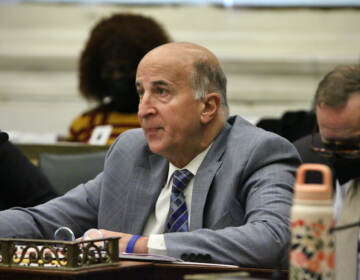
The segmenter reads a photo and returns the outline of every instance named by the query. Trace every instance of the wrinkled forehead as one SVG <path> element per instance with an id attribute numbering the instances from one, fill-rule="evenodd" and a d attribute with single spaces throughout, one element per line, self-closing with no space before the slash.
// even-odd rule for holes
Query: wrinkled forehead
<path id="1" fill-rule="evenodd" d="M 136 75 L 136 79 L 138 82 L 149 79 L 154 80 L 162 79 L 171 80 L 180 80 L 178 79 L 189 81 L 192 72 L 193 66 L 193 59 L 185 54 L 172 51 L 163 50 L 161 51 L 152 53 L 143 58 L 139 64 Z"/>
<path id="2" fill-rule="evenodd" d="M 194 57 L 191 52 L 185 49 L 181 49 L 177 47 L 160 47 L 151 51 L 143 57 L 144 58 L 140 61 L 138 69 L 142 69 L 140 68 L 144 65 L 148 65 L 150 63 L 156 63 L 160 64 L 161 63 L 165 65 L 170 66 L 173 64 L 177 64 L 183 66 L 193 65 Z"/>

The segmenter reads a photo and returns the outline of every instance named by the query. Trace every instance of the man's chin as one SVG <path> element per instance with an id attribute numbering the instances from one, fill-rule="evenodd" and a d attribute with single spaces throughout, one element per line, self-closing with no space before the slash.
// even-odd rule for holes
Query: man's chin
<path id="1" fill-rule="evenodd" d="M 151 151 L 156 154 L 162 155 L 163 147 L 160 142 L 156 141 L 148 141 L 148 144 Z"/>

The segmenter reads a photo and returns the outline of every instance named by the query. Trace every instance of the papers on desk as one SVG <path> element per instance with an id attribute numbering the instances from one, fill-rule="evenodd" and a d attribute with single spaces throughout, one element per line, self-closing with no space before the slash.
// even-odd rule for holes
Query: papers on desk
<path id="1" fill-rule="evenodd" d="M 120 253 L 119 256 L 120 260 L 128 260 L 147 261 L 160 262 L 164 262 L 182 265 L 194 265 L 209 266 L 213 266 L 227 268 L 238 268 L 238 266 L 234 265 L 220 264 L 212 263 L 208 263 L 192 262 L 184 261 L 181 259 L 176 258 L 164 255 L 151 254 L 135 253 Z"/>
<path id="2" fill-rule="evenodd" d="M 164 255 L 151 254 L 139 253 L 120 253 L 119 255 L 120 261 L 121 259 L 132 260 L 151 261 L 170 262 L 184 262 L 180 259 Z"/>
<path id="3" fill-rule="evenodd" d="M 176 264 L 185 265 L 191 265 L 208 266 L 213 266 L 219 268 L 239 268 L 239 266 L 233 265 L 224 264 L 212 263 L 206 263 L 194 262 L 182 261 L 180 262 L 176 262 Z"/>

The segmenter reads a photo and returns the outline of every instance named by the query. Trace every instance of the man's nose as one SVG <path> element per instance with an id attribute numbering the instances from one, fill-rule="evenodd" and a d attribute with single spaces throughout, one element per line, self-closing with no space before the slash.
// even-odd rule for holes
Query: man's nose
<path id="1" fill-rule="evenodd" d="M 138 117 L 140 118 L 144 118 L 149 116 L 155 113 L 155 109 L 153 105 L 153 101 L 150 94 L 146 92 L 145 92 L 140 99 L 139 103 L 138 112 Z"/>

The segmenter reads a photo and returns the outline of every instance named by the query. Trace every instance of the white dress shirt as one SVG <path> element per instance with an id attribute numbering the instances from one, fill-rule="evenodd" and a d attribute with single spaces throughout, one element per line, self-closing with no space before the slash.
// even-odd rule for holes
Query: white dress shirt
<path id="1" fill-rule="evenodd" d="M 351 180 L 342 185 L 337 181 L 336 182 L 336 188 L 335 195 L 333 203 L 334 207 L 334 218 L 336 222 L 340 214 L 346 194 L 349 189 L 352 180 Z M 359 232 L 358 251 L 358 261 L 357 276 L 357 280 L 360 280 L 360 250 L 359 252 L 360 246 L 360 230 Z M 360 178 L 356 179 L 359 180 L 359 179 Z"/>
<path id="2" fill-rule="evenodd" d="M 163 233 L 170 206 L 170 199 L 172 188 L 172 177 L 175 170 L 180 170 L 176 167 L 173 164 L 169 163 L 169 169 L 167 181 L 165 185 L 162 189 L 156 203 L 154 211 L 150 215 L 144 230 L 143 235 L 149 235 L 148 248 L 148 252 L 151 254 L 158 254 L 167 255 L 166 246 Z M 202 162 L 205 157 L 211 146 L 210 144 L 209 147 L 198 155 L 190 162 L 186 166 L 180 169 L 187 169 L 194 175 L 185 189 L 184 192 L 185 199 L 188 211 L 188 222 L 190 225 L 191 213 L 191 207 L 192 195 L 194 183 L 194 179 L 199 168 Z"/>

